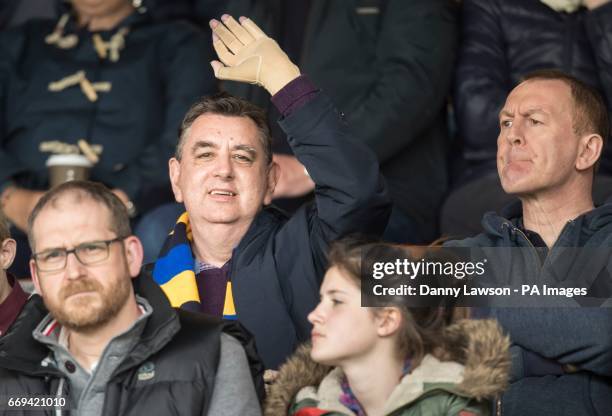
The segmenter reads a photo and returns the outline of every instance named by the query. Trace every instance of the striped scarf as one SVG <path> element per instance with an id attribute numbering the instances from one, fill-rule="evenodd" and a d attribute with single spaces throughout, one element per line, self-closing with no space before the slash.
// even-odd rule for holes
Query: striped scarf
<path id="1" fill-rule="evenodd" d="M 201 302 L 196 280 L 195 263 L 191 247 L 193 239 L 187 211 L 178 218 L 174 228 L 169 235 L 154 266 L 153 277 L 155 281 L 162 289 L 173 307 L 178 307 L 194 311 L 199 311 Z M 222 318 L 232 320 L 236 319 L 236 315 L 232 292 L 231 280 L 227 284 Z"/>

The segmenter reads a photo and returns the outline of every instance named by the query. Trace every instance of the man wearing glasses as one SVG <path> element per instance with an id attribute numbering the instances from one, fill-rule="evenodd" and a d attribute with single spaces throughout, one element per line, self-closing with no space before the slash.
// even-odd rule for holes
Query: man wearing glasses
<path id="1" fill-rule="evenodd" d="M 29 220 L 29 239 L 33 254 L 30 266 L 33 281 L 39 296 L 33 296 L 16 322 L 0 343 L 0 410 L 22 408 L 76 409 L 76 413 L 89 415 L 174 414 L 189 415 L 212 414 L 259 415 L 260 411 L 243 347 L 235 338 L 221 332 L 220 327 L 211 319 L 172 309 L 158 286 L 148 277 L 140 274 L 142 262 L 142 246 L 138 238 L 132 235 L 126 210 L 121 201 L 101 185 L 87 182 L 69 182 L 45 194 L 34 209 Z M 56 401 L 42 400 L 42 395 L 54 396 Z M 24 398 L 41 398 L 22 405 Z"/>

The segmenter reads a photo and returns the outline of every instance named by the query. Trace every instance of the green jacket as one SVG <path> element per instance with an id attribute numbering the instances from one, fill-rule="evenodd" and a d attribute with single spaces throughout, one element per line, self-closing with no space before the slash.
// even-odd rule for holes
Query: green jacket
<path id="1" fill-rule="evenodd" d="M 491 320 L 463 320 L 449 327 L 445 335 L 448 347 L 439 356 L 444 356 L 445 362 L 429 354 L 425 356 L 419 366 L 404 377 L 387 400 L 384 415 L 389 416 L 451 416 L 490 415 L 493 407 L 491 402 L 507 385 L 510 362 L 508 350 L 509 340 L 503 336 L 496 322 Z M 353 416 L 353 412 L 344 406 L 339 399 L 342 392 L 340 383 L 344 376 L 340 368 L 330 368 L 313 362 L 310 358 L 309 347 L 305 345 L 281 368 L 279 378 L 271 390 L 265 410 L 267 415 L 324 416 Z"/>

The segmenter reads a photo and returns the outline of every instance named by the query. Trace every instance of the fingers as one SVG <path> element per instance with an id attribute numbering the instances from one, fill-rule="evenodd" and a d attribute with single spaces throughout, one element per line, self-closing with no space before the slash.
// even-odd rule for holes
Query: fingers
<path id="1" fill-rule="evenodd" d="M 229 51 L 234 54 L 238 54 L 243 47 L 243 43 L 239 41 L 237 37 L 222 23 L 214 19 L 210 21 L 210 26 L 213 32 Z"/>
<path id="2" fill-rule="evenodd" d="M 244 28 L 232 17 L 226 14 L 221 17 L 223 23 L 235 36 L 243 45 L 247 45 L 254 41 L 254 37 Z"/>
<path id="3" fill-rule="evenodd" d="M 224 66 L 221 62 L 214 60 L 210 62 L 212 68 L 215 75 L 215 77 L 219 78 L 218 74 L 219 74 L 220 71 Z"/>
<path id="4" fill-rule="evenodd" d="M 241 17 L 240 20 L 242 27 L 244 27 L 254 39 L 258 39 L 263 38 L 268 36 L 251 20 L 247 18 Z"/>
<path id="5" fill-rule="evenodd" d="M 237 60 L 235 55 L 231 52 L 228 49 L 220 38 L 213 32 L 213 46 L 219 58 L 224 64 L 229 66 L 233 66 L 237 64 Z"/>

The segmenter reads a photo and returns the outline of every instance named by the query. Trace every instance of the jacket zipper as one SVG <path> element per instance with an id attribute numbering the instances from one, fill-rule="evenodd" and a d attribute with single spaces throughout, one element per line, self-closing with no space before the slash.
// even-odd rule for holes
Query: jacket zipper
<path id="1" fill-rule="evenodd" d="M 495 406 L 495 416 L 502 416 L 502 396 L 501 394 L 497 396 Z"/>

